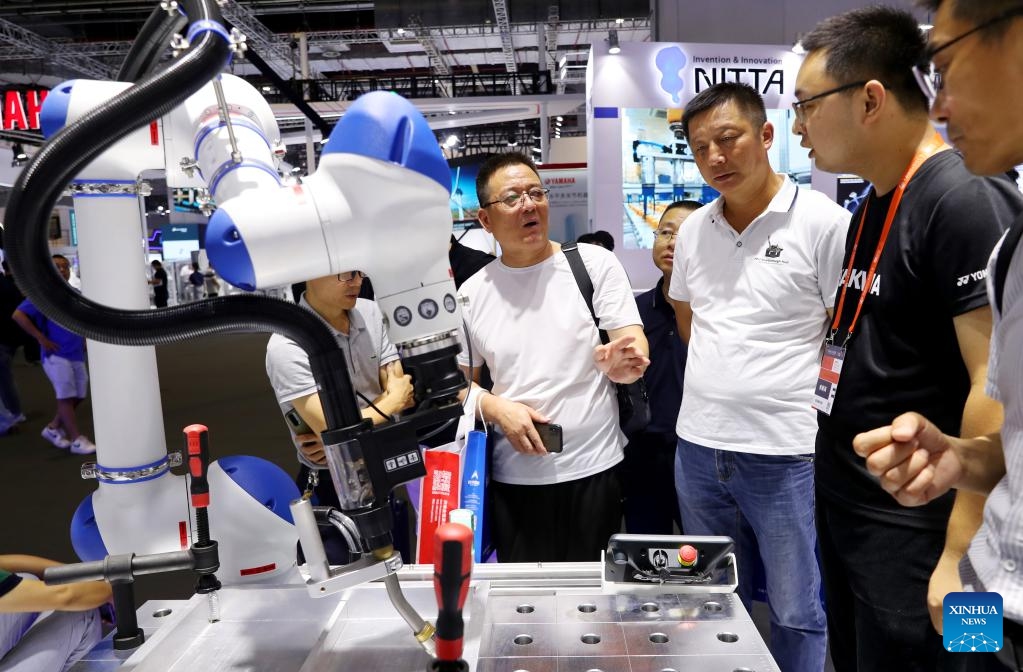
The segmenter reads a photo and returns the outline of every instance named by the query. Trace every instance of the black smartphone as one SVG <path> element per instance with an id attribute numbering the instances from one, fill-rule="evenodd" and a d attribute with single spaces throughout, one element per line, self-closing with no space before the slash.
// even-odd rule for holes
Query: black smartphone
<path id="1" fill-rule="evenodd" d="M 563 440 L 562 425 L 551 423 L 534 423 L 535 428 L 540 437 L 541 441 L 548 453 L 560 453 L 563 449 Z"/>
<path id="2" fill-rule="evenodd" d="M 294 408 L 292 408 L 284 415 L 292 431 L 295 435 L 308 434 L 313 433 L 313 431 Z"/>

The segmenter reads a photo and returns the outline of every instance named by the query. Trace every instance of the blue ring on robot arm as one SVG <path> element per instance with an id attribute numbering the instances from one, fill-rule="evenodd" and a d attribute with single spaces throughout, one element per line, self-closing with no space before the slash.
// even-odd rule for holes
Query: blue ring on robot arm
<path id="1" fill-rule="evenodd" d="M 281 184 L 281 179 L 279 174 L 276 169 L 263 162 L 248 160 L 238 163 L 228 160 L 220 165 L 216 170 L 213 176 L 208 182 L 211 196 L 215 198 L 217 187 L 222 179 L 235 170 L 242 168 L 256 168 L 265 172 L 273 176 L 279 187 Z"/>
<path id="2" fill-rule="evenodd" d="M 219 117 L 216 121 L 206 124 L 199 133 L 195 141 L 193 148 L 193 156 L 197 157 L 199 153 L 199 148 L 209 134 L 218 129 L 227 126 Z M 263 132 L 257 125 L 246 119 L 244 118 L 232 121 L 233 128 L 243 128 L 255 132 L 265 143 L 268 149 L 273 150 L 272 145 Z"/>
<path id="3" fill-rule="evenodd" d="M 229 46 L 231 43 L 231 38 L 229 32 L 223 24 L 209 19 L 195 21 L 190 27 L 186 35 L 186 38 L 190 44 L 197 34 L 204 32 L 212 32 L 222 38 Z"/>
<path id="4" fill-rule="evenodd" d="M 98 463 L 95 464 L 96 481 L 112 485 L 134 484 L 156 479 L 168 473 L 170 468 L 168 455 L 156 461 L 133 467 L 116 469 L 104 467 Z M 136 477 L 132 474 L 141 474 Z M 121 476 L 114 476 L 121 473 Z"/>

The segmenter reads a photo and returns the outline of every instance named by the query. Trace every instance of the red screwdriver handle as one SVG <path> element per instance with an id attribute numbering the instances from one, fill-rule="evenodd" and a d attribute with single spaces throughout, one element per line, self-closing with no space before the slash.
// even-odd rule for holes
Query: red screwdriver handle
<path id="1" fill-rule="evenodd" d="M 209 454 L 208 427 L 201 424 L 193 424 L 184 428 L 185 444 L 187 454 L 188 468 L 191 478 L 190 491 L 192 506 L 196 508 L 203 508 L 209 506 L 209 486 L 207 478 L 207 471 L 209 464 Z"/>
<path id="2" fill-rule="evenodd" d="M 457 661 L 462 657 L 464 625 L 462 611 L 467 595 L 472 571 L 473 531 L 462 524 L 448 523 L 437 528 L 434 539 L 434 586 L 439 608 L 435 635 L 437 659 L 441 661 Z"/>

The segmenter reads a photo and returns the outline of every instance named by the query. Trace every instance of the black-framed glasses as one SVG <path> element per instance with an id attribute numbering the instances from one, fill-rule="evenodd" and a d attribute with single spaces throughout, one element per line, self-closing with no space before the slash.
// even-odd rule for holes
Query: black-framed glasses
<path id="1" fill-rule="evenodd" d="M 929 106 L 933 107 L 934 102 L 938 94 L 943 88 L 943 76 L 934 66 L 933 61 L 934 56 L 971 35 L 1004 21 L 1023 15 L 1023 7 L 1017 7 L 996 15 L 955 37 L 948 40 L 942 44 L 928 47 L 924 60 L 927 66 L 913 66 L 913 74 L 918 84 L 928 100 Z"/>
<path id="2" fill-rule="evenodd" d="M 488 202 L 479 207 L 487 207 L 499 203 L 503 204 L 508 209 L 513 209 L 519 206 L 524 202 L 524 199 L 527 195 L 533 203 L 538 204 L 544 203 L 550 190 L 546 188 L 536 187 L 517 194 L 510 194 L 506 197 Z"/>
<path id="3" fill-rule="evenodd" d="M 363 271 L 349 271 L 337 274 L 337 281 L 340 283 L 350 283 L 357 279 L 365 279 L 366 275 Z"/>
<path id="4" fill-rule="evenodd" d="M 661 242 L 668 243 L 676 239 L 678 235 L 677 232 L 665 229 L 659 229 L 654 232 L 656 239 Z"/>
<path id="5" fill-rule="evenodd" d="M 831 95 L 859 87 L 863 86 L 870 80 L 863 80 L 845 84 L 809 97 L 802 100 L 798 100 L 792 103 L 792 108 L 800 124 L 805 123 L 806 115 L 805 105 Z"/>

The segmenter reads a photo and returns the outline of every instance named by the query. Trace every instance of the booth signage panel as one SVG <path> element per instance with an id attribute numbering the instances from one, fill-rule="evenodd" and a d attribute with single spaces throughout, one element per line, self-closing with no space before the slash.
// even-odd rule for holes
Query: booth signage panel
<path id="1" fill-rule="evenodd" d="M 716 194 L 704 188 L 686 142 L 680 136 L 680 124 L 672 124 L 668 112 L 681 110 L 698 93 L 719 82 L 740 82 L 754 87 L 762 96 L 775 132 L 775 145 L 771 151 L 772 166 L 808 187 L 810 180 L 810 161 L 789 129 L 796 75 L 803 58 L 786 46 L 622 42 L 620 54 L 608 54 L 605 48 L 591 48 L 587 78 L 587 121 L 590 230 L 606 229 L 616 238 L 616 251 L 637 290 L 653 287 L 660 274 L 652 263 L 649 248 L 659 214 L 670 201 L 688 197 L 706 201 Z"/>

